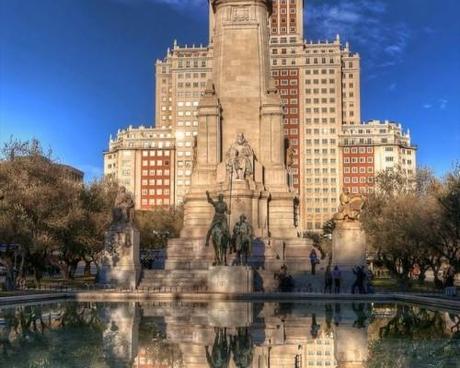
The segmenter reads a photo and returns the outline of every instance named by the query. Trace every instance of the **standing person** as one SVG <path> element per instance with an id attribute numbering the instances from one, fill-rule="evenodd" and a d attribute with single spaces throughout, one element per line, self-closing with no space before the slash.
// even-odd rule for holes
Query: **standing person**
<path id="1" fill-rule="evenodd" d="M 312 250 L 309 257 L 310 259 L 311 265 L 311 269 L 312 275 L 315 275 L 316 273 L 316 266 L 319 262 L 317 254 L 315 249 L 312 249 Z"/>
<path id="2" fill-rule="evenodd" d="M 336 265 L 333 270 L 332 274 L 334 281 L 334 287 L 335 285 L 334 291 L 336 294 L 341 292 L 341 272 L 338 266 Z"/>
<path id="3" fill-rule="evenodd" d="M 375 293 L 374 292 L 374 290 L 373 286 L 372 281 L 374 277 L 372 270 L 368 269 L 366 275 L 366 293 L 371 294 Z"/>
<path id="4" fill-rule="evenodd" d="M 457 290 L 455 284 L 455 277 L 456 273 L 454 268 L 452 265 L 450 268 L 450 275 L 452 279 L 452 296 L 456 297 L 457 295 Z"/>
<path id="5" fill-rule="evenodd" d="M 454 269 L 451 265 L 447 270 L 445 280 L 445 292 L 447 296 L 456 296 L 455 277 L 455 271 Z"/>
<path id="6" fill-rule="evenodd" d="M 366 275 L 364 271 L 364 266 L 358 266 L 354 268 L 353 267 L 353 272 L 356 277 L 355 281 L 352 286 L 352 291 L 351 289 L 352 294 L 355 294 L 355 290 L 358 289 L 359 294 L 363 294 L 365 293 L 364 284 Z"/>
<path id="7" fill-rule="evenodd" d="M 278 282 L 278 291 L 283 292 L 292 292 L 294 288 L 294 281 L 292 277 L 288 272 L 287 267 L 284 263 L 281 267 L 280 271 L 276 272 L 275 271 L 274 277 Z"/>
<path id="8" fill-rule="evenodd" d="M 333 278 L 330 265 L 328 265 L 325 272 L 325 280 L 324 293 L 328 293 L 326 292 L 332 293 Z"/>

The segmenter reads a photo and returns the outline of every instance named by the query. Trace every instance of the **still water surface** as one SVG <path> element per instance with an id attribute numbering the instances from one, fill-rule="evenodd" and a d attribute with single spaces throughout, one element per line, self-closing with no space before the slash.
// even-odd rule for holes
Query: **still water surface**
<path id="1" fill-rule="evenodd" d="M 294 368 L 378 368 L 460 368 L 460 314 L 402 304 L 316 302 L 299 304 L 273 303 L 260 304 L 228 302 L 204 303 L 158 303 L 153 302 L 131 303 L 86 303 L 63 302 L 54 304 L 31 305 L 0 309 L 0 367 L 23 368 L 111 367 L 160 368 L 178 367 L 191 368 L 205 367 L 220 368 Z"/>

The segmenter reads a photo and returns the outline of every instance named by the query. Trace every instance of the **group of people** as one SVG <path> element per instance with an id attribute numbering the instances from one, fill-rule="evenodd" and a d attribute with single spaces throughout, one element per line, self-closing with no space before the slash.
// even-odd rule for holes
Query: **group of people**
<path id="1" fill-rule="evenodd" d="M 373 277 L 371 270 L 366 270 L 365 266 L 355 266 L 352 271 L 355 276 L 355 280 L 351 288 L 351 291 L 354 295 L 357 291 L 360 295 L 361 294 L 373 293 L 372 281 Z M 332 269 L 330 264 L 326 267 L 325 276 L 324 293 L 331 293 L 333 292 L 337 294 L 341 292 L 342 282 L 342 272 L 337 264 Z"/>
<path id="2" fill-rule="evenodd" d="M 353 268 L 353 273 L 356 277 L 355 281 L 352 286 L 352 293 L 355 294 L 357 290 L 360 294 L 364 294 L 373 293 L 373 289 L 372 284 L 373 275 L 371 271 L 366 269 L 364 265 L 362 266 L 357 266 Z"/>
<path id="3" fill-rule="evenodd" d="M 288 273 L 287 267 L 284 263 L 278 272 L 275 272 L 274 277 L 275 281 L 276 279 L 278 283 L 278 291 L 283 292 L 290 292 L 294 291 L 294 287 L 295 285 L 293 277 Z"/>

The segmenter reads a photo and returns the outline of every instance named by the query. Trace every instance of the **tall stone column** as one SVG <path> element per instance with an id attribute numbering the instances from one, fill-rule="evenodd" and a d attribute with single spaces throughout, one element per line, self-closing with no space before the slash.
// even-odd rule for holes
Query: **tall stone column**
<path id="1" fill-rule="evenodd" d="M 280 96 L 278 94 L 275 86 L 272 83 L 264 99 L 261 111 L 261 141 L 267 143 L 261 146 L 261 160 L 265 168 L 266 173 L 265 178 L 265 184 L 267 189 L 270 193 L 269 212 L 270 230 L 270 235 L 275 238 L 287 239 L 296 237 L 297 233 L 295 227 L 295 208 L 294 204 L 295 196 L 289 189 L 288 176 L 284 162 L 285 152 L 283 124 L 283 114 Z"/>
<path id="2" fill-rule="evenodd" d="M 203 96 L 200 101 L 198 108 L 199 131 L 197 148 L 197 170 L 194 172 L 199 173 L 205 171 L 215 171 L 222 159 L 221 134 L 221 122 L 220 105 L 216 95 L 213 82 L 209 80 Z M 204 183 L 197 178 L 196 181 L 198 185 L 203 185 Z M 215 183 L 215 178 L 209 178 L 214 179 L 211 183 Z"/>
<path id="3" fill-rule="evenodd" d="M 182 232 L 182 237 L 197 238 L 204 237 L 208 229 L 210 218 L 212 218 L 212 210 L 209 206 L 206 199 L 205 192 L 216 185 L 217 165 L 222 161 L 221 132 L 221 108 L 215 92 L 214 85 L 210 79 L 199 104 L 198 109 L 199 130 L 197 142 L 194 151 L 194 168 L 192 178 L 192 185 L 185 197 L 184 220 L 184 226 Z"/>
<path id="4" fill-rule="evenodd" d="M 243 133 L 253 148 L 257 157 L 261 154 L 260 147 L 269 142 L 262 142 L 260 134 L 260 112 L 262 99 L 268 88 L 270 75 L 269 62 L 269 32 L 268 23 L 271 1 L 265 0 L 212 0 L 214 15 L 214 35 L 213 39 L 214 55 L 214 81 L 216 88 L 216 92 L 222 107 L 222 141 L 224 152 L 230 146 L 238 133 Z"/>

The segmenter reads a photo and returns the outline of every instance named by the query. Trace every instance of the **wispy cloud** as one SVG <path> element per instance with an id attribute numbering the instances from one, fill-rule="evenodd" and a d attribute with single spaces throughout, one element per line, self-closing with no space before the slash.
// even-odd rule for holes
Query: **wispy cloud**
<path id="1" fill-rule="evenodd" d="M 113 0 L 115 1 L 129 5 L 133 5 L 145 3 L 156 4 L 162 4 L 167 5 L 173 8 L 181 11 L 199 7 L 207 8 L 208 4 L 208 0 Z"/>
<path id="2" fill-rule="evenodd" d="M 387 10 L 386 2 L 379 0 L 340 0 L 336 2 L 322 3 L 318 4 L 310 3 L 305 14 L 307 27 L 307 35 L 313 35 L 319 38 L 333 39 L 337 33 L 342 39 L 351 41 L 354 50 L 365 49 L 370 56 L 370 62 L 375 66 L 382 68 L 387 68 L 400 63 L 411 37 L 411 32 L 406 23 L 389 24 L 385 17 Z"/>
<path id="3" fill-rule="evenodd" d="M 146 0 L 155 3 L 162 3 L 176 7 L 185 8 L 183 7 L 196 6 L 207 6 L 207 1 L 205 0 Z"/>
<path id="4" fill-rule="evenodd" d="M 423 108 L 426 109 L 431 109 L 437 107 L 441 110 L 446 110 L 448 105 L 448 100 L 444 98 L 440 98 L 434 103 L 430 102 L 423 105 Z"/>
<path id="5" fill-rule="evenodd" d="M 422 31 L 426 34 L 429 35 L 434 35 L 438 32 L 433 28 L 428 26 L 424 26 Z"/>
<path id="6" fill-rule="evenodd" d="M 438 100 L 439 104 L 439 108 L 442 110 L 445 110 L 447 108 L 448 100 L 444 98 L 442 98 Z"/>
<path id="7" fill-rule="evenodd" d="M 392 83 L 388 86 L 388 90 L 391 92 L 395 91 L 397 88 L 397 83 Z"/>

